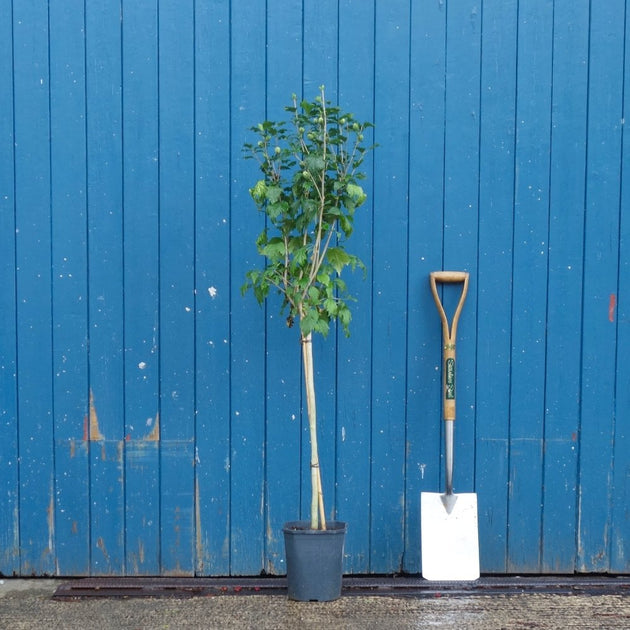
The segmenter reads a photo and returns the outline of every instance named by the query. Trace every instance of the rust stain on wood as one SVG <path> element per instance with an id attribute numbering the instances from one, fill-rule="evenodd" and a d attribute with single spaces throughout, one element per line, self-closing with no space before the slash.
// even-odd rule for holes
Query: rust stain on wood
<path id="1" fill-rule="evenodd" d="M 609 303 L 608 316 L 610 323 L 614 322 L 615 318 L 616 299 L 616 295 L 614 294 L 610 294 Z"/>
<path id="2" fill-rule="evenodd" d="M 156 442 L 160 440 L 160 418 L 159 413 L 157 411 L 154 424 L 152 429 L 145 439 L 147 441 L 156 441 Z"/>
<path id="3" fill-rule="evenodd" d="M 55 521 L 54 516 L 55 516 L 54 503 L 54 482 L 55 481 L 51 480 L 51 492 L 50 501 L 47 510 L 48 541 L 48 547 L 47 552 L 52 553 L 53 552 L 54 530 Z"/>
<path id="4" fill-rule="evenodd" d="M 89 417 L 84 417 L 83 441 L 100 441 L 105 440 L 105 436 L 100 431 L 98 422 L 98 418 L 94 401 L 94 396 L 92 391 L 90 388 L 89 399 Z"/>
<path id="5" fill-rule="evenodd" d="M 96 542 L 96 546 L 99 548 L 103 555 L 108 565 L 110 561 L 108 553 L 105 544 L 104 540 L 102 537 L 98 537 L 97 541 Z"/>

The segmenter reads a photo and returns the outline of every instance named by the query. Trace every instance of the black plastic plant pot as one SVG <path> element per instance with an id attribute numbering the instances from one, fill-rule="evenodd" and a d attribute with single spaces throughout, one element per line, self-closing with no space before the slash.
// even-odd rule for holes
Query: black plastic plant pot
<path id="1" fill-rule="evenodd" d="M 346 522 L 328 521 L 326 530 L 311 530 L 309 521 L 287 522 L 283 529 L 285 541 L 288 595 L 289 599 L 299 601 L 331 601 L 339 598 L 341 594 L 343 556 L 345 536 L 347 529 Z"/>

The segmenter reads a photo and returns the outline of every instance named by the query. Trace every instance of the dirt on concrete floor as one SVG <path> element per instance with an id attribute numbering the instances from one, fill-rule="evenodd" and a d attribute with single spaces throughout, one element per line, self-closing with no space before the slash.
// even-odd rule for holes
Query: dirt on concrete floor
<path id="1" fill-rule="evenodd" d="M 537 593 L 427 597 L 357 596 L 345 597 L 330 603 L 300 603 L 290 601 L 282 594 L 240 596 L 226 595 L 185 598 L 85 598 L 67 601 L 54 601 L 52 597 L 61 580 L 2 580 L 0 586 L 0 628 L 16 630 L 36 628 L 96 630 L 105 629 L 125 630 L 130 629 L 268 629 L 279 630 L 301 628 L 364 630 L 377 629 L 447 629 L 469 630 L 554 629 L 618 630 L 630 628 L 630 598 L 627 594 L 585 595 L 564 595 Z"/>

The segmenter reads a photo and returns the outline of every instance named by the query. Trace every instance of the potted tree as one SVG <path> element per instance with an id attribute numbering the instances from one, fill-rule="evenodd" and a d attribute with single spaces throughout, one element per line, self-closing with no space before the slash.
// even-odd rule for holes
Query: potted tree
<path id="1" fill-rule="evenodd" d="M 341 276 L 344 269 L 365 268 L 358 257 L 346 251 L 345 244 L 352 233 L 355 210 L 365 202 L 366 195 L 359 182 L 366 176 L 360 169 L 366 154 L 373 146 L 364 145 L 364 133 L 372 124 L 358 121 L 352 115 L 326 101 L 324 85 L 315 100 L 299 102 L 294 94 L 292 104 L 286 107 L 287 119 L 276 122 L 266 121 L 251 128 L 258 140 L 244 145 L 246 157 L 256 159 L 264 176 L 249 190 L 258 210 L 266 214 L 266 224 L 256 241 L 258 251 L 265 259 L 265 266 L 247 272 L 243 292 L 252 291 L 261 305 L 271 293 L 279 293 L 282 299 L 281 308 L 289 328 L 296 324 L 301 344 L 311 451 L 310 458 L 311 495 L 310 520 L 289 522 L 284 528 L 289 598 L 321 601 L 338 598 L 340 594 L 345 523 L 337 521 L 327 522 L 319 462 L 312 337 L 316 332 L 326 336 L 333 321 L 338 320 L 345 334 L 349 334 L 351 315 L 348 302 L 352 299 Z"/>

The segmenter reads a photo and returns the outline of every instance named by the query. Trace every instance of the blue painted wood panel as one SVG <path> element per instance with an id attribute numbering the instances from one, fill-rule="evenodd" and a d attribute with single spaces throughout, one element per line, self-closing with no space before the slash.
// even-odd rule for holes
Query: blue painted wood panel
<path id="1" fill-rule="evenodd" d="M 122 69 L 123 109 L 123 222 L 124 290 L 125 298 L 124 321 L 125 340 L 124 369 L 125 415 L 124 438 L 125 512 L 125 570 L 127 574 L 152 575 L 160 572 L 160 451 L 159 447 L 160 427 L 159 302 L 159 244 L 158 47 L 156 1 L 126 3 L 123 8 L 122 35 L 123 65 Z"/>
<path id="2" fill-rule="evenodd" d="M 51 124 L 50 139 L 51 185 L 52 274 L 53 362 L 55 500 L 55 540 L 56 570 L 63 574 L 84 574 L 89 571 L 90 545 L 90 510 L 88 442 L 85 438 L 85 418 L 89 415 L 88 327 L 87 218 L 85 96 L 85 69 L 84 14 L 82 2 L 51 5 L 49 14 L 50 34 L 50 109 Z"/>
<path id="3" fill-rule="evenodd" d="M 513 213 L 515 173 L 514 167 L 518 1 L 504 2 L 500 1 L 484 3 L 482 22 L 484 36 L 481 66 L 479 174 L 479 250 L 477 276 L 477 351 L 476 419 L 477 427 L 476 487 L 478 492 L 480 537 L 487 542 L 480 548 L 482 565 L 489 571 L 500 573 L 506 570 L 508 526 L 508 478 L 510 383 L 512 292 L 511 288 L 514 217 Z"/>
<path id="4" fill-rule="evenodd" d="M 580 435 L 580 519 L 578 569 L 605 570 L 610 566 L 611 512 L 616 496 L 613 484 L 615 432 L 623 427 L 625 413 L 620 415 L 618 425 L 615 410 L 615 378 L 608 375 L 615 370 L 617 357 L 624 356 L 619 348 L 615 323 L 619 258 L 619 223 L 623 101 L 623 68 L 610 63 L 612 56 L 623 58 L 624 26 L 618 19 L 625 3 L 611 2 L 591 10 L 589 62 L 590 74 L 588 93 L 586 188 L 585 203 L 584 250 L 593 254 L 584 258 L 582 369 L 582 401 Z"/>
<path id="5" fill-rule="evenodd" d="M 553 1 L 532 4 L 520 2 L 517 27 L 517 46 L 515 132 L 515 164 L 513 247 L 510 435 L 509 476 L 510 500 L 508 514 L 508 572 L 529 562 L 534 569 L 539 566 L 543 477 L 543 433 L 545 414 L 546 295 L 547 291 L 549 181 L 553 14 Z"/>
<path id="6" fill-rule="evenodd" d="M 412 3 L 410 50 L 410 105 L 409 134 L 417 140 L 409 144 L 409 166 L 408 273 L 408 320 L 414 324 L 408 326 L 407 355 L 407 405 L 405 527 L 405 570 L 419 572 L 421 567 L 419 498 L 422 491 L 437 491 L 441 478 L 441 378 L 439 367 L 442 361 L 439 322 L 428 284 L 428 274 L 433 270 L 442 268 L 443 228 L 445 84 L 446 51 L 444 45 L 446 34 L 446 8 L 444 4 L 430 2 Z"/>
<path id="7" fill-rule="evenodd" d="M 124 372 L 124 279 L 122 89 L 121 62 L 121 28 L 119 4 L 111 0 L 99 5 L 87 5 L 85 17 L 86 47 L 86 128 L 87 218 L 88 233 L 87 242 L 89 346 L 89 411 L 87 415 L 87 439 L 89 443 L 90 478 L 90 572 L 98 576 L 124 572 L 125 499 L 124 494 L 124 433 L 125 429 Z"/>
<path id="8" fill-rule="evenodd" d="M 20 573 L 25 574 L 49 573 L 55 570 L 54 535 L 54 459 L 52 342 L 51 223 L 50 190 L 51 186 L 50 141 L 48 17 L 46 6 L 17 1 L 13 7 L 14 130 L 15 248 L 16 290 L 16 355 L 19 429 L 18 434 L 19 488 L 18 517 L 20 525 Z"/>
<path id="9" fill-rule="evenodd" d="M 267 480 L 263 513 L 265 571 L 271 574 L 284 572 L 284 544 L 282 528 L 287 513 L 302 515 L 303 500 L 301 477 L 302 464 L 309 459 L 303 459 L 301 444 L 308 435 L 304 432 L 306 416 L 302 414 L 302 388 L 301 351 L 297 326 L 291 329 L 285 325 L 279 312 L 280 302 L 276 297 L 265 311 L 266 330 L 265 377 L 268 386 L 266 395 L 265 450 L 264 476 Z M 301 86 L 303 73 L 302 52 L 305 40 L 302 31 L 302 8 L 296 2 L 289 6 L 281 0 L 268 2 L 266 18 L 266 42 L 267 56 L 265 118 L 276 119 L 281 116 L 297 86 Z M 326 420 L 327 424 L 335 417 L 330 413 Z M 309 504 L 306 493 L 305 508 Z M 317 386 L 321 388 L 321 383 L 318 379 Z M 278 352 L 279 347 L 287 351 Z"/>
<path id="10" fill-rule="evenodd" d="M 630 538 L 628 534 L 628 524 L 630 520 L 630 450 L 627 411 L 630 407 L 630 389 L 627 385 L 630 381 L 630 376 L 628 362 L 623 360 L 623 355 L 618 353 L 617 358 L 615 392 L 615 440 L 613 457 L 615 462 L 613 482 L 614 494 L 612 509 L 611 541 L 611 555 L 610 570 L 614 572 L 623 572 L 627 570 L 630 547 Z M 630 175 L 626 168 L 622 174 L 620 194 L 619 250 L 618 305 L 611 314 L 609 305 L 609 321 L 612 314 L 617 328 L 617 343 L 622 348 L 628 348 L 629 320 L 627 295 L 630 287 L 630 261 L 628 257 L 628 247 L 630 235 Z M 630 83 L 630 49 L 626 45 L 625 50 L 624 100 L 623 105 L 624 114 L 629 111 L 630 97 L 627 87 Z M 625 137 L 623 144 L 622 163 L 626 165 L 630 155 L 630 145 Z M 626 42 L 630 32 L 630 23 L 626 22 Z"/>
<path id="11" fill-rule="evenodd" d="M 293 93 L 311 100 L 322 83 L 333 102 L 376 125 L 369 137 L 380 145 L 366 162 L 368 201 L 358 212 L 351 249 L 367 263 L 367 274 L 347 277 L 356 301 L 349 340 L 336 329 L 314 344 L 323 479 L 328 517 L 349 521 L 345 565 L 348 573 L 421 572 L 420 492 L 441 490 L 444 481 L 441 411 L 441 329 L 428 284 L 428 272 L 444 268 L 467 270 L 472 278 L 459 329 L 454 490 L 478 492 L 481 568 L 486 573 L 630 572 L 629 377 L 629 145 L 626 126 L 630 89 L 630 23 L 627 0 L 380 1 L 341 0 L 251 3 L 240 0 L 34 3 L 22 0 L 0 1 L 0 163 L 0 575 L 247 575 L 284 573 L 282 522 L 306 516 L 309 506 L 308 436 L 298 333 L 283 322 L 276 297 L 262 308 L 239 292 L 246 270 L 260 264 L 254 240 L 265 224 L 247 193 L 258 177 L 255 163 L 241 155 L 251 125 L 281 116 Z M 451 309 L 455 294 L 444 286 L 443 299 Z"/>
<path id="12" fill-rule="evenodd" d="M 371 444 L 371 379 L 372 343 L 367 335 L 361 339 L 347 338 L 337 330 L 336 385 L 337 389 L 336 430 L 336 514 L 341 515 L 351 513 L 364 523 L 369 522 L 372 503 L 371 490 L 366 481 L 370 476 L 370 460 L 366 456 Z M 338 85 L 340 102 L 346 104 L 359 120 L 371 120 L 373 112 L 374 77 L 355 71 L 368 58 L 374 58 L 374 44 L 375 20 L 374 3 L 345 1 L 339 5 L 339 56 L 347 61 L 339 67 Z M 366 186 L 369 199 L 355 218 L 352 251 L 368 265 L 365 280 L 361 271 L 347 277 L 349 292 L 357 299 L 352 311 L 353 328 L 365 331 L 370 330 L 372 314 L 371 303 L 372 270 L 370 265 L 373 228 L 373 181 L 367 181 Z M 370 571 L 370 543 L 371 529 L 367 527 L 349 527 L 345 545 L 347 571 L 365 573 Z M 373 173 L 373 154 L 366 159 L 366 172 Z M 375 141 L 372 133 L 367 142 Z"/>
<path id="13" fill-rule="evenodd" d="M 17 352 L 16 343 L 17 327 L 15 235 L 16 226 L 15 207 L 14 98 L 13 81 L 13 29 L 11 0 L 2 0 L 0 12 L 8 18 L 2 21 L 0 27 L 0 105 L 2 113 L 0 121 L 0 282 L 3 288 L 0 292 L 0 311 L 2 318 L 0 329 L 0 394 L 2 398 L 0 405 L 0 442 L 3 446 L 0 457 L 4 473 L 0 480 L 0 571 L 6 575 L 20 573 L 19 480 L 17 365 Z"/>
<path id="14" fill-rule="evenodd" d="M 230 117 L 230 34 L 225 25 L 229 23 L 229 6 L 225 3 L 207 3 L 195 11 L 196 59 L 214 59 L 214 63 L 199 63 L 195 65 L 197 98 L 195 103 L 196 123 L 195 161 L 196 245 L 196 439 L 195 461 L 196 483 L 195 519 L 196 569 L 198 573 L 226 574 L 230 572 L 230 435 L 231 397 L 226 393 L 230 391 L 230 312 L 232 301 L 229 267 L 230 249 L 230 161 L 225 157 L 230 141 L 229 121 Z"/>
<path id="15" fill-rule="evenodd" d="M 255 163 L 243 159 L 242 146 L 248 136 L 249 127 L 266 118 L 265 85 L 266 67 L 265 8 L 261 5 L 232 4 L 230 27 L 231 64 L 230 87 L 230 133 L 226 157 L 230 162 L 230 254 L 229 261 L 230 326 L 228 342 L 230 346 L 230 414 L 228 420 L 230 428 L 230 456 L 226 463 L 230 471 L 230 533 L 228 545 L 231 572 L 238 575 L 251 573 L 251 566 L 264 567 L 265 524 L 264 517 L 265 467 L 265 408 L 267 380 L 265 374 L 267 347 L 265 336 L 265 310 L 243 301 L 240 290 L 246 271 L 258 262 L 256 248 L 250 234 L 259 234 L 264 226 L 264 218 L 251 210 L 248 187 L 257 177 Z"/>
<path id="16" fill-rule="evenodd" d="M 544 466 L 542 529 L 542 571 L 573 573 L 576 565 L 575 548 L 565 542 L 576 539 L 577 484 L 580 384 L 580 367 L 582 324 L 581 302 L 582 296 L 580 279 L 583 272 L 583 246 L 586 122 L 586 111 L 589 2 L 556 2 L 554 8 L 554 33 L 553 88 L 551 122 L 549 213 L 549 241 L 547 279 L 547 343 L 545 389 Z"/>

